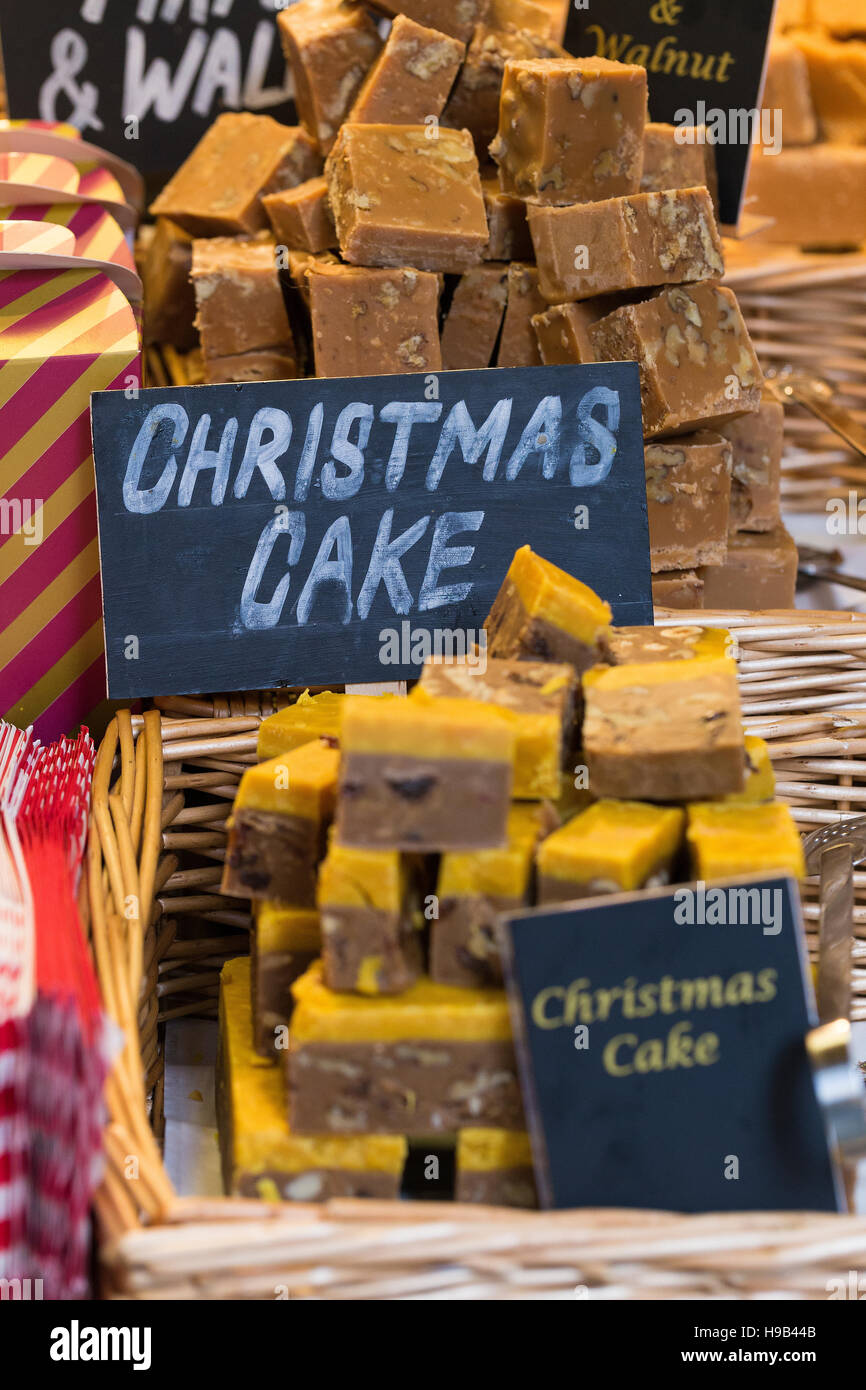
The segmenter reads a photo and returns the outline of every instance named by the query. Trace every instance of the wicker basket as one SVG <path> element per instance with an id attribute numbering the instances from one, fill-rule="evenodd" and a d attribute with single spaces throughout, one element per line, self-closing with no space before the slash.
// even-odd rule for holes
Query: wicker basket
<path id="1" fill-rule="evenodd" d="M 540 1214 L 431 1203 L 336 1202 L 315 1206 L 176 1197 L 160 1156 L 163 1078 L 159 1023 L 185 1015 L 215 1016 L 220 965 L 248 948 L 248 915 L 218 893 L 229 809 L 241 771 L 254 762 L 258 722 L 293 693 L 163 699 L 141 717 L 121 710 L 101 745 L 96 767 L 83 904 L 107 1009 L 124 1030 L 128 1041 L 109 1081 L 105 1176 L 95 1201 L 105 1294 L 125 1298 L 577 1298 L 828 1297 L 829 1282 L 866 1263 L 866 1218 L 800 1214 L 682 1215 L 653 1212 L 598 1210 Z M 804 830 L 854 813 L 866 803 L 866 615 L 786 612 L 757 615 L 700 613 L 687 620 L 733 628 L 739 640 L 741 688 L 746 726 L 769 740 L 780 791 Z M 854 1018 L 866 1018 L 866 874 L 858 874 L 852 985 Z M 816 884 L 803 887 L 807 926 L 817 922 Z M 659 625 L 682 625 L 683 613 L 659 611 Z M 187 851 L 206 864 L 188 867 Z"/>

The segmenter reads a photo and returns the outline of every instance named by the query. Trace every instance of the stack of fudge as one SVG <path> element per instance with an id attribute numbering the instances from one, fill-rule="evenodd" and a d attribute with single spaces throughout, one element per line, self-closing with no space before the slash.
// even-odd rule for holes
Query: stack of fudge
<path id="1" fill-rule="evenodd" d="M 253 900 L 252 956 L 226 965 L 221 988 L 220 1121 L 227 1191 L 270 1198 L 318 1199 L 338 1195 L 398 1196 L 412 1149 L 454 1151 L 457 1200 L 531 1206 L 534 1186 L 500 953 L 499 920 L 503 913 L 677 881 L 712 880 L 760 870 L 804 873 L 801 841 L 787 807 L 776 803 L 767 745 L 743 733 L 731 636 L 722 630 L 613 628 L 609 607 L 585 586 L 524 546 L 515 555 L 486 623 L 485 661 L 428 661 L 409 697 L 308 693 L 261 724 L 258 761 L 242 778 L 232 812 L 222 891 Z"/>

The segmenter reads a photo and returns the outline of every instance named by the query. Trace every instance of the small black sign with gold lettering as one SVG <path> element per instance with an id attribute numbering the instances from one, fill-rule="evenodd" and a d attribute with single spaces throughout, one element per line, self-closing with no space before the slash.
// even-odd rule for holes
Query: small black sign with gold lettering
<path id="1" fill-rule="evenodd" d="M 549 1208 L 598 1206 L 686 1210 L 841 1210 L 838 1185 L 803 1041 L 815 1018 L 795 882 L 782 878 L 750 878 L 711 887 L 700 884 L 575 903 L 504 917 L 501 934 L 540 1204 Z"/>

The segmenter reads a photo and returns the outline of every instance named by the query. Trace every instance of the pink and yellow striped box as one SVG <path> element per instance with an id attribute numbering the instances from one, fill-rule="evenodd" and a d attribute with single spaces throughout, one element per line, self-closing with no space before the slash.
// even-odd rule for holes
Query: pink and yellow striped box
<path id="1" fill-rule="evenodd" d="M 135 271 L 134 257 L 124 232 L 110 213 L 95 205 L 58 202 L 51 204 L 12 204 L 0 205 L 0 221 L 34 221 L 54 224 L 70 229 L 75 241 L 74 254 L 89 259 L 114 263 Z"/>

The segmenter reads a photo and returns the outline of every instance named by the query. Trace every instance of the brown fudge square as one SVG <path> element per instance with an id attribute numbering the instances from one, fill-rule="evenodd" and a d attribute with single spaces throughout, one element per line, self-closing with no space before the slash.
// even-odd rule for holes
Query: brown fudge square
<path id="1" fill-rule="evenodd" d="M 491 178 L 482 177 L 481 183 L 488 226 L 489 241 L 484 253 L 484 259 L 494 261 L 528 260 L 534 255 L 526 215 L 526 203 L 514 195 L 502 193 L 495 175 Z"/>
<path id="2" fill-rule="evenodd" d="M 720 431 L 731 443 L 733 452 L 730 526 L 732 531 L 770 531 L 780 523 L 780 491 L 784 420 L 784 408 L 774 397 L 765 392 L 757 412 L 725 424 Z"/>
<path id="3" fill-rule="evenodd" d="M 384 48 L 365 78 L 347 119 L 353 123 L 423 124 L 427 118 L 441 116 L 465 52 L 464 43 L 439 31 L 422 26 L 403 14 L 397 14 Z"/>
<path id="4" fill-rule="evenodd" d="M 441 335 L 442 366 L 446 370 L 485 368 L 490 366 L 503 317 L 507 295 L 508 267 L 501 265 L 482 265 L 465 273 L 456 287 Z"/>
<path id="5" fill-rule="evenodd" d="M 225 357 L 260 348 L 283 347 L 293 342 L 277 269 L 274 244 L 270 241 L 223 238 L 212 238 L 193 242 L 192 279 L 198 310 L 196 321 L 205 358 Z"/>
<path id="6" fill-rule="evenodd" d="M 365 75 L 381 49 L 382 44 L 375 24 L 362 6 L 349 5 L 338 0 L 301 0 L 279 12 L 277 18 L 283 50 L 294 80 L 296 105 L 302 123 L 324 154 L 330 150 Z"/>
<path id="7" fill-rule="evenodd" d="M 291 286 L 300 296 L 307 311 L 309 311 L 309 298 L 308 271 L 318 265 L 340 265 L 338 258 L 330 252 L 316 253 L 289 249 L 287 259 L 288 264 L 287 268 Z"/>
<path id="8" fill-rule="evenodd" d="M 691 610 L 697 610 L 703 608 L 703 581 L 695 571 L 669 571 L 652 575 L 652 592 L 653 602 L 656 607 Z"/>
<path id="9" fill-rule="evenodd" d="M 531 319 L 538 343 L 542 362 L 546 365 L 573 363 L 591 363 L 597 360 L 589 332 L 591 326 L 620 306 L 622 299 L 618 296 L 601 296 L 581 302 L 550 306 Z"/>
<path id="10" fill-rule="evenodd" d="M 497 362 L 498 367 L 541 365 L 541 357 L 532 321 L 533 317 L 545 308 L 546 304 L 538 288 L 538 272 L 535 266 L 515 262 L 508 267 L 508 291 Z"/>
<path id="11" fill-rule="evenodd" d="M 643 166 L 640 185 L 641 192 L 658 192 L 704 185 L 709 191 L 716 208 L 718 200 L 718 183 L 714 147 L 706 140 L 706 127 L 677 127 L 671 124 L 650 122 L 645 126 L 643 146 Z"/>
<path id="12" fill-rule="evenodd" d="M 476 157 L 470 133 L 420 125 L 356 124 L 343 124 L 325 170 L 342 256 L 352 264 L 382 266 L 411 264 L 425 270 L 460 273 L 480 261 L 489 237 Z"/>
<path id="13" fill-rule="evenodd" d="M 144 336 L 147 343 L 168 343 L 182 351 L 192 348 L 197 341 L 194 325 L 195 299 L 189 276 L 192 262 L 192 235 L 168 218 L 159 218 L 142 267 L 142 278 L 144 289 Z"/>
<path id="14" fill-rule="evenodd" d="M 559 44 L 532 33 L 512 29 L 498 29 L 485 25 L 478 25 L 473 34 L 458 78 L 445 110 L 443 120 L 447 126 L 471 131 L 480 158 L 486 158 L 489 145 L 497 133 L 502 82 L 506 62 L 510 60 L 560 57 L 567 56 Z"/>
<path id="15" fill-rule="evenodd" d="M 645 447 L 645 468 L 652 571 L 657 572 L 723 562 L 726 556 L 731 488 L 731 445 L 720 435 L 705 431 L 671 440 L 648 443 Z"/>
<path id="16" fill-rule="evenodd" d="M 770 47 L 762 106 L 769 111 L 781 110 L 785 144 L 792 146 L 813 144 L 818 138 L 818 126 L 812 97 L 808 61 L 795 40 L 779 36 L 774 37 Z"/>
<path id="17" fill-rule="evenodd" d="M 374 8 L 391 18 L 403 13 L 417 23 L 436 29 L 443 33 L 467 42 L 471 36 L 474 27 L 485 20 L 490 0 L 374 0 Z"/>
<path id="18" fill-rule="evenodd" d="M 561 205 L 598 200 L 638 192 L 643 158 L 643 138 L 647 101 L 647 74 L 643 68 L 598 58 L 517 60 L 506 64 L 502 88 L 498 134 L 490 150 L 499 167 L 502 189 L 545 204 Z"/>
<path id="19" fill-rule="evenodd" d="M 490 0 L 488 19 L 490 24 L 500 28 L 510 25 L 563 43 L 571 0 Z"/>
<path id="20" fill-rule="evenodd" d="M 317 253 L 336 246 L 337 239 L 324 176 L 308 181 L 295 188 L 264 197 L 263 203 L 276 239 L 287 246 Z"/>
<path id="21" fill-rule="evenodd" d="M 297 359 L 292 350 L 268 349 L 255 349 L 239 354 L 203 359 L 203 378 L 205 383 L 214 384 L 293 379 L 301 375 Z"/>
<path id="22" fill-rule="evenodd" d="M 438 371 L 442 367 L 437 315 L 439 286 L 436 275 L 407 268 L 390 270 L 318 264 L 306 273 L 309 289 L 316 376 L 331 377 Z"/>
<path id="23" fill-rule="evenodd" d="M 725 287 L 707 284 L 668 289 L 638 304 L 622 307 L 590 328 L 590 339 L 600 361 L 635 361 L 639 364 L 645 438 L 691 432 L 701 427 L 712 429 L 729 419 L 758 409 L 764 379 L 735 295 Z"/>
<path id="24" fill-rule="evenodd" d="M 539 271 L 539 287 L 546 300 L 556 304 L 600 295 L 656 286 L 721 278 L 724 272 L 722 247 L 709 194 L 705 187 L 659 193 L 643 193 L 565 208 L 528 206 L 528 220 Z"/>
<path id="25" fill-rule="evenodd" d="M 240 112 L 221 114 L 149 208 L 153 215 L 169 217 L 197 237 L 255 231 L 266 227 L 266 217 L 261 202 L 262 195 L 295 185 L 321 172 L 321 161 L 310 137 L 299 127 L 283 126 L 268 116 Z"/>
<path id="26" fill-rule="evenodd" d="M 741 609 L 749 611 L 785 609 L 794 607 L 797 572 L 797 547 L 784 527 L 781 523 L 771 531 L 761 533 L 739 532 L 729 536 L 727 556 L 723 565 L 705 566 L 699 572 L 704 584 L 704 607 L 708 609 Z"/>

